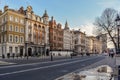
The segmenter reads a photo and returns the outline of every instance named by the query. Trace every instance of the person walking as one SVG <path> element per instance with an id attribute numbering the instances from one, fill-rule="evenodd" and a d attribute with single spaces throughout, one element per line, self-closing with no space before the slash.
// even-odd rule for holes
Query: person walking
<path id="1" fill-rule="evenodd" d="M 110 55 L 113 59 L 114 55 L 114 51 L 112 49 L 110 52 Z"/>

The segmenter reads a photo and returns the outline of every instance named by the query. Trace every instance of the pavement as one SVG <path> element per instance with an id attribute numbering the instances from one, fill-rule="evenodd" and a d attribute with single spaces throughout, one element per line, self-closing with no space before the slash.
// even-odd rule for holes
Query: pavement
<path id="1" fill-rule="evenodd" d="M 64 80 L 64 78 L 69 77 L 70 74 L 70 77 L 73 73 L 73 75 L 77 73 L 91 69 L 95 68 L 102 65 L 106 65 L 110 66 L 113 70 L 114 80 L 119 80 L 117 75 L 118 73 L 118 71 L 116 67 L 116 58 L 115 57 L 113 58 L 106 56 L 105 59 L 99 61 L 86 67 L 79 69 L 73 72 L 60 77 L 55 80 Z M 65 80 L 67 80 L 66 78 Z"/>
<path id="2" fill-rule="evenodd" d="M 5 59 L 0 58 L 0 60 L 2 63 L 0 64 L 4 65 L 3 62 L 10 63 L 15 63 L 16 65 L 19 64 L 27 64 L 40 62 L 44 62 L 51 61 L 51 57 L 49 56 L 43 56 L 39 57 L 30 57 L 27 59 L 26 57 L 22 57 L 21 59 L 21 57 L 17 58 L 18 57 L 12 58 L 3 58 Z M 67 59 L 71 59 L 71 57 L 69 56 L 53 56 L 53 61 Z M 82 56 L 75 56 L 72 58 L 79 58 Z M 85 55 L 83 58 L 86 57 Z M 5 65 L 6 65 L 6 64 L 5 63 Z M 8 63 L 8 65 L 9 65 L 9 64 Z"/>
<path id="3" fill-rule="evenodd" d="M 7 65 L 16 64 L 14 63 L 7 62 L 3 61 L 0 61 L 0 66 L 3 65 Z"/>

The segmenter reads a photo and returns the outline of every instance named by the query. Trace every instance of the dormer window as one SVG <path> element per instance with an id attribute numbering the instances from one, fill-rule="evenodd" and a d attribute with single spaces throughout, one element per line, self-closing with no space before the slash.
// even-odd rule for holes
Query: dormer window
<path id="1" fill-rule="evenodd" d="M 10 16 L 10 21 L 13 21 L 13 16 Z"/>

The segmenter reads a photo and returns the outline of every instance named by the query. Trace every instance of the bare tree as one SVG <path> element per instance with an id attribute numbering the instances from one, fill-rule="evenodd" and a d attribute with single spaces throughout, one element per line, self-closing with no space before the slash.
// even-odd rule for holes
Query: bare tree
<path id="1" fill-rule="evenodd" d="M 96 18 L 95 21 L 94 25 L 95 24 L 97 28 L 97 32 L 96 30 L 97 34 L 103 33 L 104 34 L 108 34 L 110 38 L 110 39 L 113 43 L 116 50 L 117 50 L 117 46 L 115 36 L 114 34 L 116 29 L 115 19 L 117 14 L 117 11 L 114 9 L 110 8 L 106 8 L 103 12 L 101 16 Z"/>

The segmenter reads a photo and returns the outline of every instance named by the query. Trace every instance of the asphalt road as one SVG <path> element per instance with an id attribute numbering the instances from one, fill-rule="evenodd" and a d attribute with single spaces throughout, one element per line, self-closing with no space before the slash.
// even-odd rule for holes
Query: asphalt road
<path id="1" fill-rule="evenodd" d="M 50 56 L 46 57 L 42 56 L 44 57 L 30 57 L 29 56 L 28 61 L 26 57 L 24 58 L 20 58 L 16 59 L 18 58 L 12 59 L 14 58 L 7 59 L 9 58 L 1 59 L 0 60 L 1 61 L 3 61 L 17 64 L 24 64 L 28 63 L 26 64 L 31 63 L 42 62 L 51 61 L 51 57 Z M 57 57 L 53 56 L 53 61 L 59 60 L 63 59 L 61 60 L 66 59 L 71 59 L 71 57 L 69 56 L 63 56 L 65 57 L 59 56 Z M 80 57 L 84 58 L 85 57 L 86 58 L 88 56 L 73 56 L 73 58 L 80 58 Z"/>
<path id="2" fill-rule="evenodd" d="M 49 62 L 51 61 L 45 62 L 41 62 L 26 64 L 21 64 L 6 66 L 1 66 L 0 69 L 0 80 L 54 80 L 56 78 L 66 74 L 72 72 L 76 70 L 90 65 L 91 64 L 92 64 L 100 60 L 104 59 L 104 57 L 100 56 L 89 56 L 91 57 L 76 58 L 70 59 L 66 59 L 53 61 Z"/>

